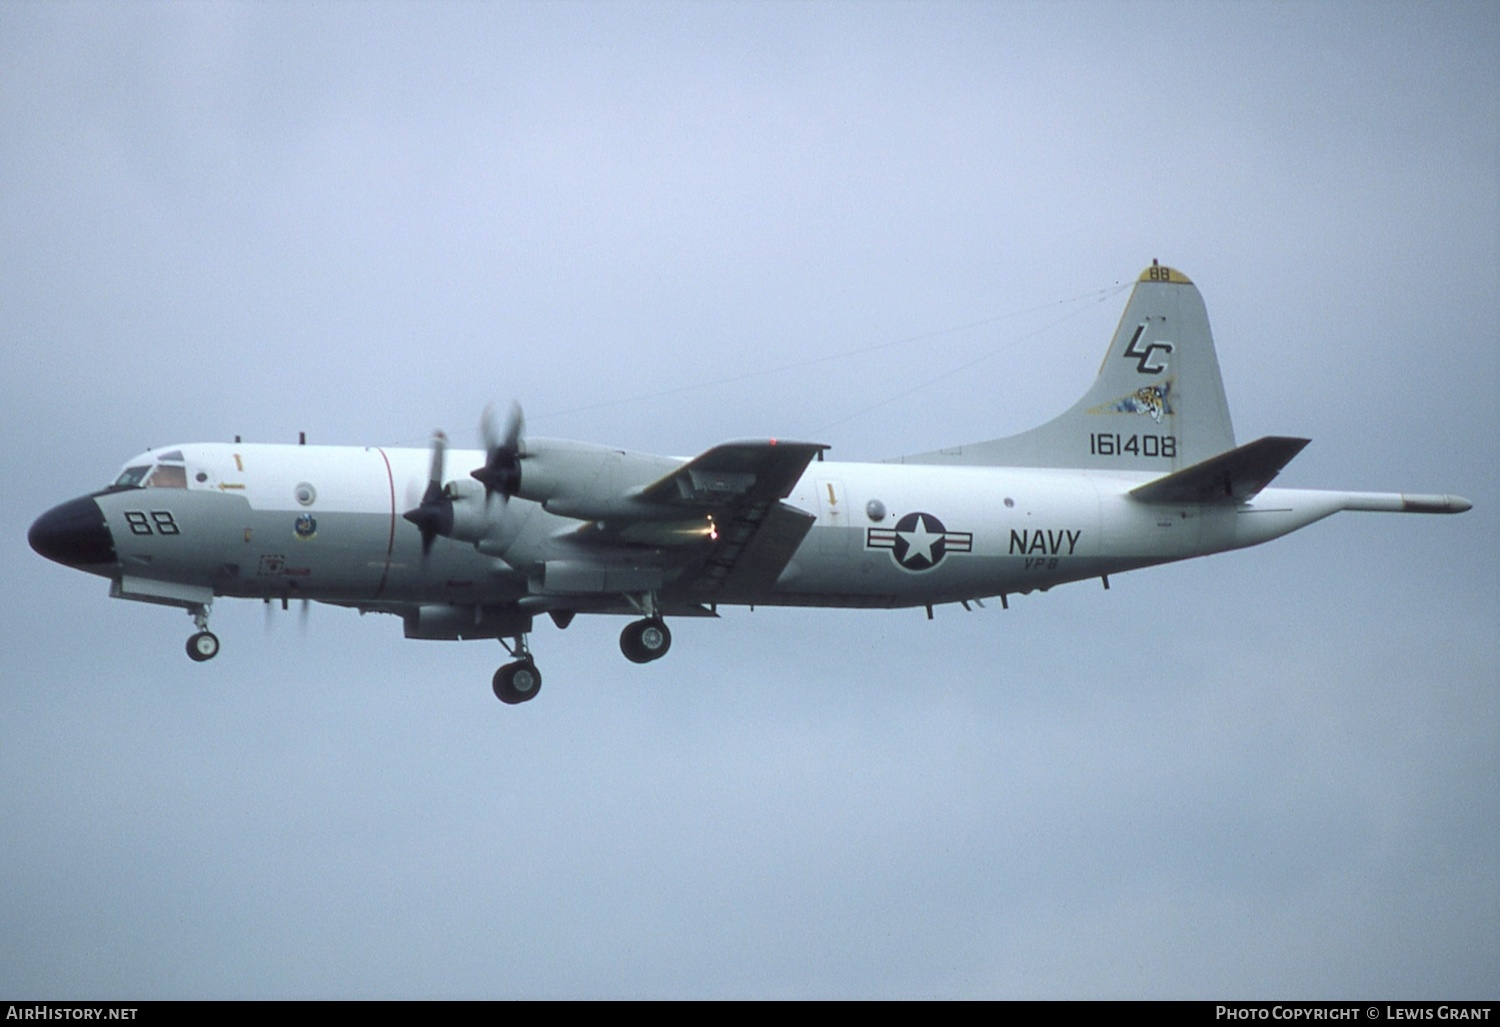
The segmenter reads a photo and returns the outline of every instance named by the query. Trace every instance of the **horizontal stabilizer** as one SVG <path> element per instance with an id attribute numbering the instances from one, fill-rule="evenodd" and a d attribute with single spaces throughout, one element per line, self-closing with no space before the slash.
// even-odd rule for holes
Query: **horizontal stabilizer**
<path id="1" fill-rule="evenodd" d="M 1256 440 L 1155 480 L 1131 490 L 1130 495 L 1137 500 L 1154 503 L 1188 503 L 1245 502 L 1265 488 L 1296 455 L 1309 443 L 1308 439 L 1271 436 Z"/>

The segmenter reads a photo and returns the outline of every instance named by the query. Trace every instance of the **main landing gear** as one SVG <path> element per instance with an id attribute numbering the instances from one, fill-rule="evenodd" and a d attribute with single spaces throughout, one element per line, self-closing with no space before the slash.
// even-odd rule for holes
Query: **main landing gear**
<path id="1" fill-rule="evenodd" d="M 188 639 L 186 645 L 187 655 L 196 662 L 203 662 L 214 658 L 220 650 L 220 642 L 216 635 L 207 630 L 208 620 L 208 606 L 202 605 L 188 610 L 199 630 Z"/>
<path id="2" fill-rule="evenodd" d="M 513 645 L 500 640 L 509 653 L 516 658 L 514 662 L 502 666 L 495 673 L 492 684 L 495 695 L 501 702 L 512 705 L 529 701 L 537 695 L 542 683 L 542 675 L 535 665 L 524 634 L 516 636 Z"/>
<path id="3" fill-rule="evenodd" d="M 623 654 L 634 663 L 643 664 L 659 659 L 667 653 L 671 644 L 671 632 L 659 617 L 648 617 L 628 624 L 623 630 L 620 637 L 620 647 Z"/>
<path id="4" fill-rule="evenodd" d="M 656 594 L 653 590 L 637 598 L 627 595 L 626 599 L 643 615 L 642 619 L 628 624 L 623 630 L 620 637 L 620 649 L 627 659 L 638 664 L 644 664 L 660 658 L 666 654 L 671 644 L 671 634 L 661 617 Z"/>
<path id="5" fill-rule="evenodd" d="M 534 699 L 541 687 L 542 677 L 530 652 L 526 634 L 499 640 L 514 660 L 500 667 L 494 674 L 492 683 L 494 694 L 502 702 L 512 706 Z M 667 653 L 671 644 L 671 632 L 659 615 L 649 615 L 626 626 L 620 635 L 620 647 L 625 656 L 633 662 L 643 664 L 659 659 Z"/>

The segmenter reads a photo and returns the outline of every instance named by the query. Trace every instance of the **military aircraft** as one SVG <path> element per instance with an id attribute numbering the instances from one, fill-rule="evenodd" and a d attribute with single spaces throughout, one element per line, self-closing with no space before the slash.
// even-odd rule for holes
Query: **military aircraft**
<path id="1" fill-rule="evenodd" d="M 1060 417 L 1022 434 L 874 463 L 824 462 L 825 445 L 774 438 L 727 442 L 690 459 L 633 453 L 601 445 L 525 437 L 519 406 L 501 426 L 489 411 L 481 423 L 484 451 L 450 451 L 441 432 L 428 449 L 208 443 L 164 447 L 131 459 L 111 486 L 48 510 L 29 529 L 31 547 L 48 559 L 110 579 L 110 596 L 184 608 L 197 626 L 186 651 L 197 662 L 214 658 L 221 645 L 207 627 L 217 596 L 323 602 L 402 617 L 407 638 L 499 640 L 513 658 L 493 675 L 493 692 L 506 704 L 529 701 L 542 685 L 527 639 L 539 614 L 564 629 L 578 613 L 635 616 L 619 637 L 624 656 L 640 664 L 661 658 L 672 644 L 667 617 L 714 617 L 722 605 L 888 608 L 964 604 L 1036 591 L 1143 567 L 1259 544 L 1344 510 L 1458 514 L 1472 505 L 1458 496 L 1275 489 L 1266 487 L 1309 440 L 1272 436 L 1237 446 L 1203 299 L 1186 275 L 1155 262 L 1137 280 L 1095 382 L 1082 399 Z"/>

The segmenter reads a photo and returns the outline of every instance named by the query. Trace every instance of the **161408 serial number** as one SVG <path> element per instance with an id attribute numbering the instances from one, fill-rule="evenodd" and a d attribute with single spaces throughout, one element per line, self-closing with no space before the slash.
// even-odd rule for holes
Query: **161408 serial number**
<path id="1" fill-rule="evenodd" d="M 1113 433 L 1098 432 L 1089 434 L 1091 455 L 1112 456 L 1128 454 L 1149 457 L 1175 458 L 1177 453 L 1177 441 L 1174 435 L 1136 434 L 1124 435 Z"/>

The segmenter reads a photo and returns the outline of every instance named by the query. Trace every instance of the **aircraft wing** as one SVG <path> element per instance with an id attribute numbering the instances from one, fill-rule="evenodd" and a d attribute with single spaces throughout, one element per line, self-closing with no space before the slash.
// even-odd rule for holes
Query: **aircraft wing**
<path id="1" fill-rule="evenodd" d="M 809 464 L 826 446 L 820 444 L 766 440 L 731 442 L 716 446 L 653 482 L 631 491 L 630 500 L 642 514 L 595 519 L 574 532 L 574 539 L 591 546 L 655 549 L 657 561 L 673 570 L 676 586 L 711 601 L 759 593 L 774 583 L 817 518 L 782 501 L 791 492 Z"/>
<path id="2" fill-rule="evenodd" d="M 1245 502 L 1264 489 L 1297 454 L 1309 443 L 1309 439 L 1269 436 L 1228 451 L 1130 490 L 1130 494 L 1134 499 L 1155 503 L 1190 503 Z"/>
<path id="3" fill-rule="evenodd" d="M 637 490 L 636 499 L 647 504 L 710 512 L 786 498 L 813 458 L 828 447 L 822 444 L 773 441 L 744 441 L 725 443 L 712 448 L 671 473 Z"/>

